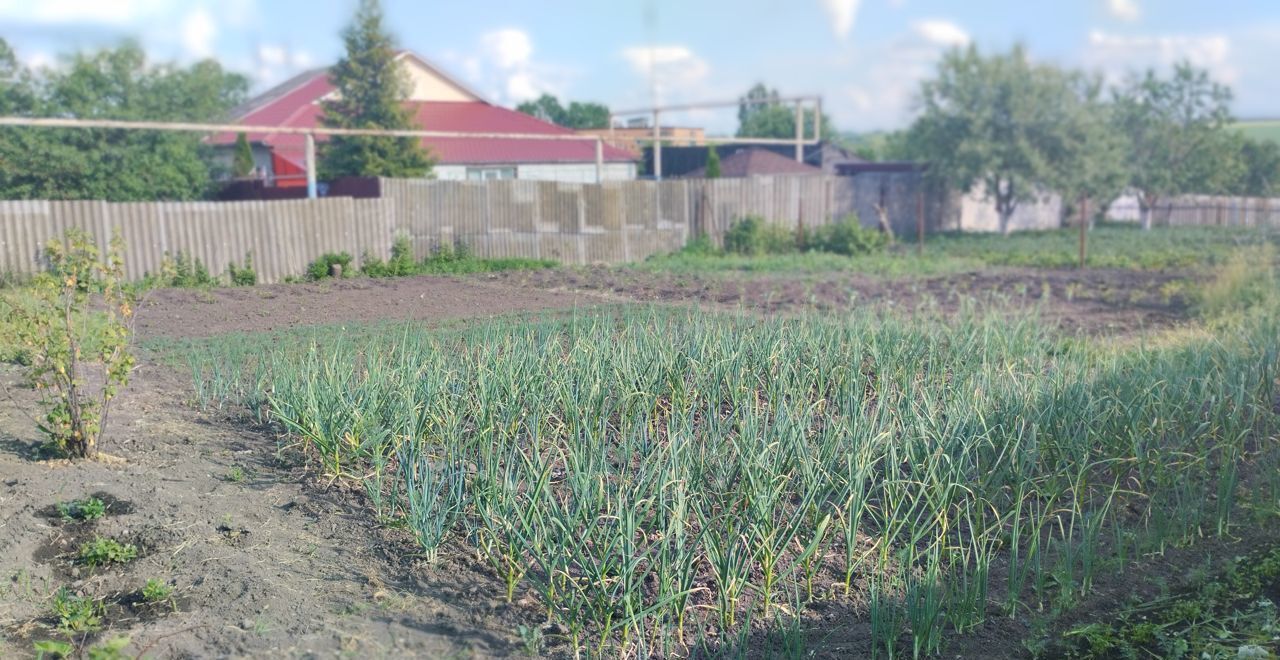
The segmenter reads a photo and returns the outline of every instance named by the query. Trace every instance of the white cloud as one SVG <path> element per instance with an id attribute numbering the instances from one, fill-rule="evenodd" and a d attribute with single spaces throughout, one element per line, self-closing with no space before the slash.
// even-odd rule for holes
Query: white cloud
<path id="1" fill-rule="evenodd" d="M 672 96 L 681 96 L 695 92 L 702 88 L 711 72 L 709 64 L 686 46 L 678 45 L 662 45 L 650 47 L 631 47 L 623 49 L 622 56 L 636 74 L 644 78 L 646 84 L 651 84 L 658 96 L 660 104 Z"/>
<path id="2" fill-rule="evenodd" d="M 441 61 L 460 73 L 462 77 L 494 99 L 504 103 L 513 104 L 534 98 L 544 93 L 563 94 L 571 74 L 564 68 L 539 62 L 535 57 L 536 50 L 532 36 L 521 28 L 507 27 L 486 32 L 479 37 L 477 48 L 467 53 L 448 50 L 439 55 Z"/>
<path id="3" fill-rule="evenodd" d="M 530 62 L 533 52 L 532 40 L 527 33 L 518 29 L 506 28 L 489 32 L 483 35 L 480 41 L 482 49 L 491 62 L 500 69 L 512 70 L 524 67 Z"/>
<path id="4" fill-rule="evenodd" d="M 1136 21 L 1141 17 L 1141 10 L 1136 0 L 1107 0 L 1106 4 L 1108 13 L 1115 18 L 1120 20 L 1129 22 Z"/>
<path id="5" fill-rule="evenodd" d="M 189 13 L 182 21 L 180 27 L 181 41 L 188 55 L 201 59 L 214 56 L 214 42 L 218 33 L 217 24 L 212 14 L 203 7 L 199 7 Z"/>
<path id="6" fill-rule="evenodd" d="M 280 44 L 265 43 L 259 44 L 254 54 L 252 69 L 252 76 L 258 86 L 265 87 L 279 83 L 303 70 L 314 66 L 314 57 L 305 50 L 295 50 Z"/>
<path id="7" fill-rule="evenodd" d="M 1219 82 L 1233 84 L 1240 78 L 1240 71 L 1234 63 L 1232 38 L 1218 34 L 1200 35 L 1122 35 L 1095 30 L 1090 33 L 1084 60 L 1085 65 L 1102 71 L 1111 80 L 1118 80 L 1129 72 L 1151 68 L 1162 69 L 1184 60 L 1207 71 Z"/>
<path id="8" fill-rule="evenodd" d="M 842 39 L 846 38 L 852 31 L 858 12 L 860 0 L 821 0 L 822 7 L 826 12 L 831 22 L 831 27 L 836 37 Z"/>
<path id="9" fill-rule="evenodd" d="M 967 31 L 958 25 L 950 21 L 935 19 L 917 21 L 912 27 L 915 33 L 932 44 L 945 47 L 964 46 L 970 42 L 971 38 Z"/>

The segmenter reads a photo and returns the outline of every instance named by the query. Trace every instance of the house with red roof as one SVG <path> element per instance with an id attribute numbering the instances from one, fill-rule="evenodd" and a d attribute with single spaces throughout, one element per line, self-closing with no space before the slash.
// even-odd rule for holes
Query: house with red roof
<path id="1" fill-rule="evenodd" d="M 463 137 L 430 137 L 421 139 L 436 163 L 432 175 L 442 180 L 479 180 L 512 179 L 587 182 L 597 181 L 596 143 L 587 140 L 563 141 L 523 138 Z M 406 101 L 422 130 L 459 133 L 533 135 L 574 135 L 573 131 L 490 102 L 425 59 L 407 50 L 396 56 L 410 79 L 410 92 Z M 311 128 L 319 126 L 323 101 L 337 92 L 329 81 L 327 67 L 302 73 L 251 100 L 233 112 L 232 122 L 248 126 Z M 283 187 L 306 186 L 305 135 L 289 133 L 252 132 L 247 135 L 253 149 L 256 168 L 269 185 Z M 630 180 L 636 177 L 637 166 L 634 154 L 605 144 L 603 180 Z M 237 136 L 231 132 L 212 136 L 209 141 L 229 156 Z M 316 135 L 318 143 L 326 136 Z"/>

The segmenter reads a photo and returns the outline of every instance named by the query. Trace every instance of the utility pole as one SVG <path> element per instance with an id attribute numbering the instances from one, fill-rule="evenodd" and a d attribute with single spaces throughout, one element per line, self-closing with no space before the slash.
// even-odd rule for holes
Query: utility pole
<path id="1" fill-rule="evenodd" d="M 917 196 L 917 252 L 918 256 L 923 257 L 925 237 L 924 197 L 922 189 L 918 188 L 916 198 Z"/>
<path id="2" fill-rule="evenodd" d="M 795 158 L 797 162 L 804 162 L 803 145 L 804 121 L 803 102 L 798 99 L 795 104 L 795 122 L 796 126 L 795 135 Z"/>
<path id="3" fill-rule="evenodd" d="M 656 182 L 662 180 L 662 145 L 660 129 L 659 125 L 660 121 L 660 114 L 656 109 L 653 113 L 653 152 L 654 168 L 653 175 Z"/>
<path id="4" fill-rule="evenodd" d="M 1084 269 L 1086 266 L 1086 251 L 1088 220 L 1088 198 L 1083 196 L 1080 201 L 1079 238 L 1079 268 Z"/>
<path id="5" fill-rule="evenodd" d="M 305 162 L 308 199 L 313 199 L 317 198 L 317 188 L 316 155 L 314 134 L 308 132 L 305 137 Z"/>

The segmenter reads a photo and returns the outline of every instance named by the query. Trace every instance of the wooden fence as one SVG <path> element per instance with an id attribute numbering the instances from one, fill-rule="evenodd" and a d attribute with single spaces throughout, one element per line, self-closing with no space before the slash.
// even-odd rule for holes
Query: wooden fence
<path id="1" fill-rule="evenodd" d="M 1152 222 L 1158 226 L 1224 226 L 1247 227 L 1280 227 L 1280 198 L 1264 198 L 1187 195 L 1160 200 L 1153 209 Z M 1137 222 L 1141 221 L 1140 208 L 1137 198 L 1131 195 L 1119 198 L 1108 207 L 1107 214 L 1108 219 L 1125 222 Z"/>
<path id="2" fill-rule="evenodd" d="M 307 263 L 325 252 L 349 252 L 359 260 L 365 253 L 386 259 L 395 236 L 407 235 L 420 257 L 440 245 L 461 240 L 479 256 L 547 258 L 573 264 L 628 262 L 680 248 L 692 234 L 706 234 L 717 242 L 733 221 L 750 214 L 790 227 L 815 227 L 855 212 L 867 226 L 876 223 L 875 205 L 884 205 L 896 232 L 914 234 L 919 179 L 906 173 L 850 177 L 816 176 L 765 177 L 746 179 L 608 182 L 601 184 L 513 181 L 472 182 L 383 179 L 381 199 L 328 198 L 315 200 L 132 203 L 27 201 L 0 201 L 0 272 L 29 273 L 38 271 L 43 244 L 73 226 L 89 231 L 104 247 L 114 230 L 125 239 L 128 274 L 133 279 L 158 270 L 165 255 L 187 254 L 218 274 L 251 254 L 261 282 L 275 282 L 303 272 Z M 926 217 L 929 230 L 945 227 L 958 213 L 953 197 L 926 195 Z"/>

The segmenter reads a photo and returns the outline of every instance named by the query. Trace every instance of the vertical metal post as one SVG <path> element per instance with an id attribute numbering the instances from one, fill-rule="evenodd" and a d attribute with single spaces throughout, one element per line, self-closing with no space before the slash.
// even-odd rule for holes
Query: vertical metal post
<path id="1" fill-rule="evenodd" d="M 804 118 L 803 106 L 802 101 L 796 101 L 795 108 L 795 122 L 796 126 L 795 135 L 795 158 L 797 162 L 804 162 L 803 146 Z"/>
<path id="2" fill-rule="evenodd" d="M 317 195 L 316 164 L 316 158 L 314 134 L 308 132 L 305 137 L 305 165 L 307 181 L 307 193 L 309 199 L 315 199 Z"/>
<path id="3" fill-rule="evenodd" d="M 655 180 L 662 180 L 662 145 L 660 129 L 660 114 L 656 109 L 653 114 L 653 153 L 654 167 L 653 175 Z"/>
<path id="4" fill-rule="evenodd" d="M 596 182 L 601 185 L 604 181 L 604 142 L 603 138 L 598 138 L 595 142 L 595 155 L 596 177 Z"/>
<path id="5" fill-rule="evenodd" d="M 821 122 L 822 118 L 822 100 L 820 96 L 815 99 L 815 120 L 814 141 L 821 144 L 822 136 L 822 126 Z"/>
<path id="6" fill-rule="evenodd" d="M 1088 197 L 1081 197 L 1080 203 L 1079 234 L 1079 268 L 1084 269 L 1086 265 L 1086 250 L 1088 219 Z"/>
<path id="7" fill-rule="evenodd" d="M 925 234 L 924 199 L 923 190 L 918 188 L 916 198 L 917 196 L 917 254 L 922 257 L 924 248 Z M 918 184 L 923 186 L 923 183 Z"/>

